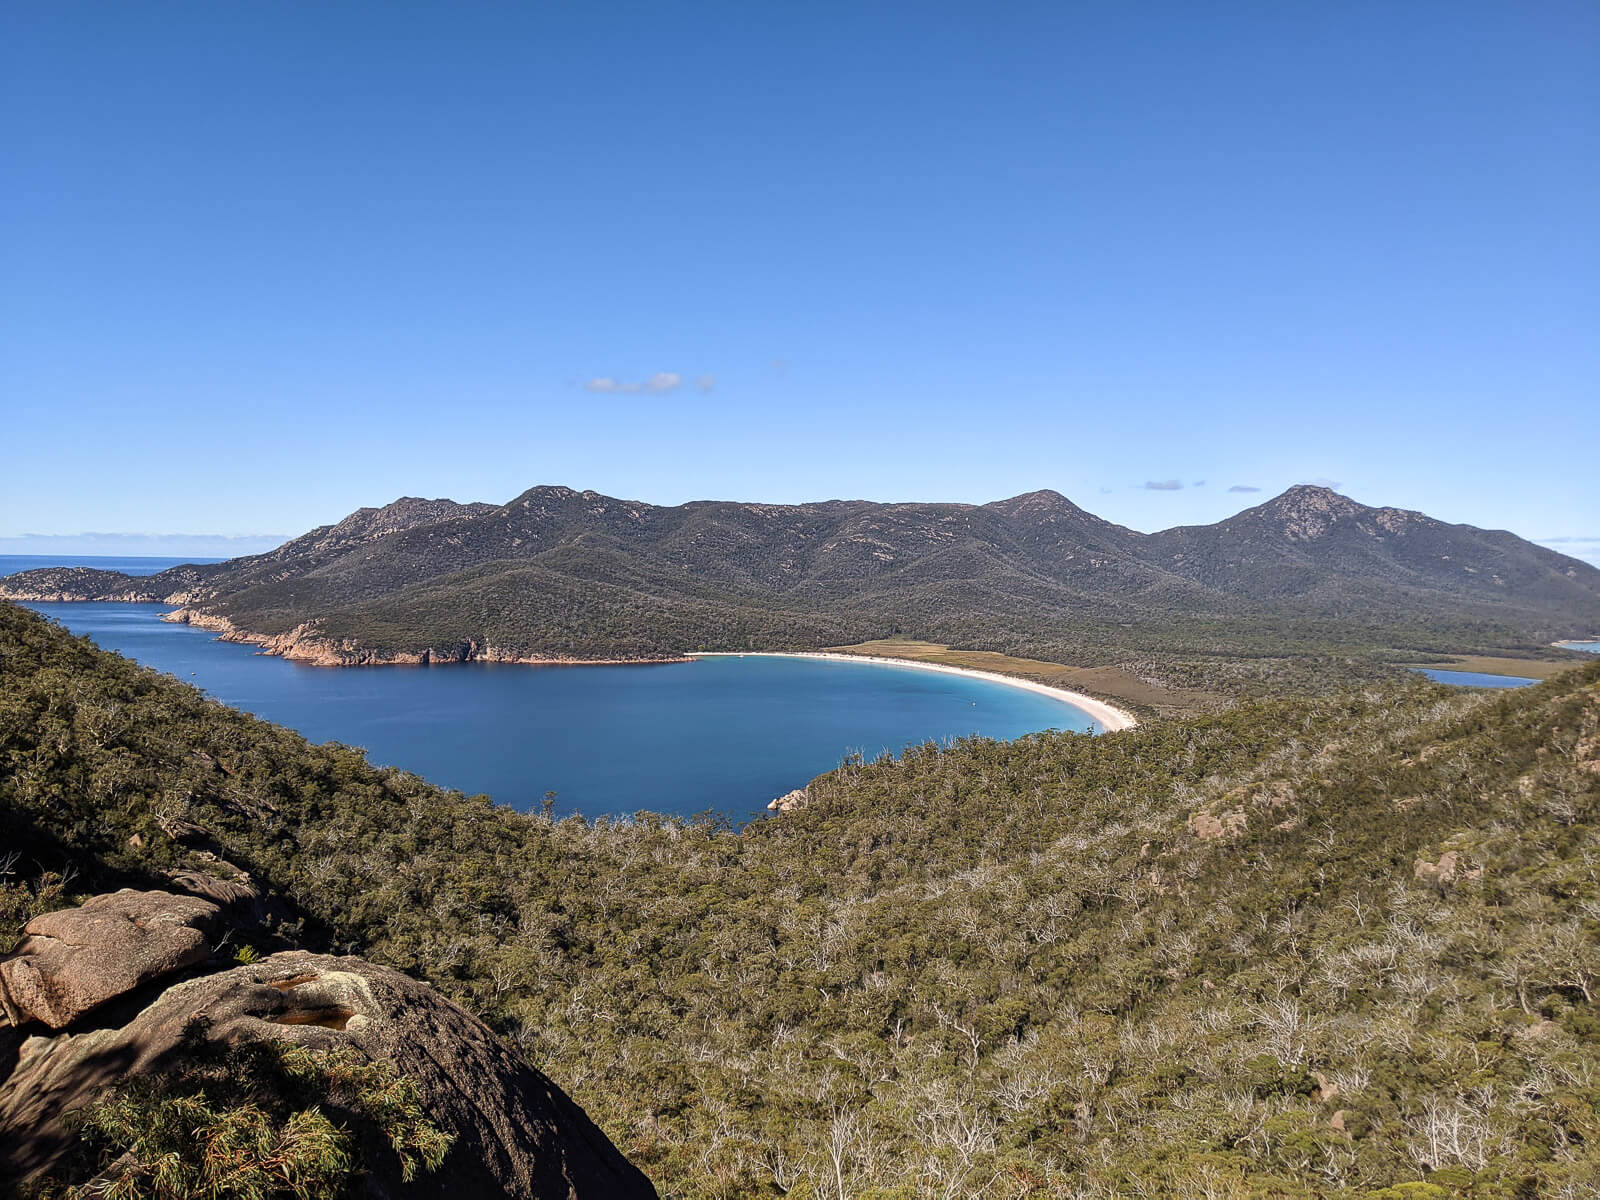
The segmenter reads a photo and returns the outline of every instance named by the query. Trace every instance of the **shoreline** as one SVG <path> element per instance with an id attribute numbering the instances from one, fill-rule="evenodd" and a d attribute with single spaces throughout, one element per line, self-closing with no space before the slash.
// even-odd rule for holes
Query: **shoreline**
<path id="1" fill-rule="evenodd" d="M 640 658 L 588 659 L 524 656 L 505 649 L 473 642 L 461 643 L 447 650 L 432 649 L 383 653 L 333 641 L 310 633 L 306 624 L 277 635 L 264 635 L 238 629 L 229 619 L 181 606 L 160 616 L 163 623 L 182 624 L 217 634 L 219 641 L 256 646 L 258 655 L 278 657 L 307 666 L 327 668 L 478 665 L 521 665 L 546 667 L 658 665 L 693 661 L 689 656 Z"/>
<path id="2" fill-rule="evenodd" d="M 863 655 L 824 651 L 693 651 L 680 656 L 624 659 L 579 659 L 523 656 L 495 647 L 472 644 L 447 651 L 430 650 L 381 654 L 315 636 L 303 625 L 282 634 L 265 635 L 239 629 L 226 618 L 199 611 L 183 603 L 158 617 L 164 623 L 183 624 L 217 634 L 220 641 L 257 646 L 258 653 L 316 667 L 438 666 L 472 664 L 496 664 L 553 667 L 662 665 L 691 662 L 703 657 L 769 657 L 804 658 L 899 667 L 963 676 L 1017 688 L 1052 697 L 1073 707 L 1099 725 L 1104 734 L 1138 727 L 1139 721 L 1127 711 L 1088 694 L 1021 677 L 977 669 L 880 655 Z M 68 603 L 72 600 L 28 600 L 21 603 Z M 122 602 L 165 603 L 161 601 L 111 601 Z"/>
<path id="3" fill-rule="evenodd" d="M 902 667 L 963 676 L 1019 688 L 1055 698 L 1078 710 L 1100 725 L 1104 734 L 1135 728 L 1139 723 L 1131 714 L 1107 702 L 1086 694 L 1024 678 L 970 668 L 884 656 L 847 654 L 835 652 L 696 652 L 690 657 L 768 657 L 801 658 Z"/>

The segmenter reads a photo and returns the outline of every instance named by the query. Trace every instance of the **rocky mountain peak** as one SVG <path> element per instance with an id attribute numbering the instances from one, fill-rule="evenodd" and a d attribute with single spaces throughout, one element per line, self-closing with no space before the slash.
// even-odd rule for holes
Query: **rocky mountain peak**
<path id="1" fill-rule="evenodd" d="M 990 503 L 984 507 L 1014 519 L 1051 521 L 1067 517 L 1087 516 L 1086 512 L 1058 492 L 1050 489 L 1040 489 Z"/>
<path id="2" fill-rule="evenodd" d="M 561 485 L 537 485 L 529 488 L 512 501 L 513 505 L 526 501 L 537 503 L 560 502 L 588 497 L 592 497 L 595 493 L 583 492 Z"/>
<path id="3" fill-rule="evenodd" d="M 332 526 L 321 527 L 271 552 L 272 556 L 280 558 L 306 550 L 323 550 L 354 545 L 418 527 L 476 515 L 491 510 L 493 506 L 483 503 L 462 504 L 446 498 L 432 499 L 404 496 L 384 506 L 360 508 Z"/>
<path id="4" fill-rule="evenodd" d="M 1325 486 L 1302 484 L 1290 488 L 1256 510 L 1274 518 L 1283 525 L 1285 536 L 1297 541 L 1309 541 L 1323 536 L 1336 522 L 1368 511 L 1366 507 Z"/>

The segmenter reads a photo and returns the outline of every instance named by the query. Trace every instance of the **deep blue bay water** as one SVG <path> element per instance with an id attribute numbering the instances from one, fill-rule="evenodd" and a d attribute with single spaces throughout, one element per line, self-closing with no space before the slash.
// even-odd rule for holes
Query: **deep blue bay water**
<path id="1" fill-rule="evenodd" d="M 220 642 L 209 632 L 159 620 L 167 606 L 117 603 L 30 604 L 31 608 L 109 649 L 198 686 L 216 699 L 296 730 L 315 742 L 333 740 L 366 748 L 372 762 L 404 768 L 443 786 L 480 793 L 523 810 L 537 808 L 545 790 L 558 792 L 557 811 L 593 817 L 648 811 L 688 816 L 711 810 L 740 822 L 761 812 L 767 802 L 836 766 L 851 751 L 870 758 L 914 744 L 975 734 L 1004 739 L 1047 728 L 1094 729 L 1089 716 L 1053 697 L 993 682 L 919 669 L 822 660 L 760 657 L 709 657 L 684 664 L 560 667 L 479 664 L 418 667 L 320 668 L 259 654 L 254 647 Z"/>

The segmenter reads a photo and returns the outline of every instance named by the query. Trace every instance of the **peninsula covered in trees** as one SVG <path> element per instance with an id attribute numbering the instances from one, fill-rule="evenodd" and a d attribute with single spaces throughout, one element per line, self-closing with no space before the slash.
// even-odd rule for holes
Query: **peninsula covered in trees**
<path id="1" fill-rule="evenodd" d="M 393 662 L 651 660 L 702 650 L 809 650 L 904 638 L 1082 668 L 1110 668 L 1169 693 L 1193 687 L 1232 695 L 1293 690 L 1370 675 L 1386 664 L 1461 653 L 1549 654 L 1548 643 L 1600 627 L 1600 570 L 1504 532 L 1447 524 L 1413 511 L 1368 507 L 1326 488 L 1305 485 L 1213 525 L 1174 528 L 1148 535 L 1099 519 L 1053 491 L 1039 491 L 984 505 L 835 501 L 797 506 L 704 501 L 667 508 L 558 487 L 535 487 L 501 506 L 406 498 L 319 528 L 268 553 L 139 577 L 81 568 L 38 569 L 0 580 L 0 597 L 22 600 L 145 600 L 181 606 L 175 616 L 275 652 L 330 666 Z"/>

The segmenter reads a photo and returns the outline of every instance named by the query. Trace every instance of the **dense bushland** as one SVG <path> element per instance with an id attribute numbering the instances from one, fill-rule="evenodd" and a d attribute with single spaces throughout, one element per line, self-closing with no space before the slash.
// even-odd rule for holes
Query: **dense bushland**
<path id="1" fill-rule="evenodd" d="M 319 1050 L 273 1041 L 223 1045 L 209 1041 L 197 1029 L 169 1070 L 136 1077 L 72 1115 L 78 1134 L 71 1155 L 26 1191 L 29 1200 L 196 1200 L 215 1197 L 310 1200 L 357 1194 L 363 1163 L 362 1140 L 385 1144 L 400 1157 L 404 1181 L 439 1168 L 454 1140 L 433 1125 L 424 1112 L 414 1081 L 351 1050 Z"/>
<path id="2" fill-rule="evenodd" d="M 1600 1171 L 1600 665 L 1518 692 L 1489 695 L 1408 683 L 1314 699 L 1273 701 L 1099 738 L 1065 734 L 911 749 L 897 761 L 849 763 L 813 784 L 810 808 L 740 830 L 648 816 L 596 824 L 516 814 L 244 716 L 8 606 L 0 608 L 0 812 L 9 858 L 5 903 L 24 912 L 37 890 L 149 879 L 198 853 L 184 822 L 205 828 L 216 852 L 291 901 L 303 920 L 278 937 L 358 952 L 415 972 L 485 1015 L 551 1074 L 671 1196 L 1587 1196 Z"/>

